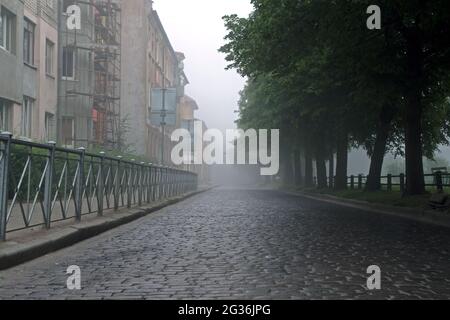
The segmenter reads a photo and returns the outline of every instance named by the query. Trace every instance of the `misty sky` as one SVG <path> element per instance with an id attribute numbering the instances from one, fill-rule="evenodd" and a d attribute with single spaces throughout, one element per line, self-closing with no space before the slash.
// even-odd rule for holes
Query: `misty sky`
<path id="1" fill-rule="evenodd" d="M 195 116 L 207 122 L 208 128 L 216 128 L 222 130 L 235 128 L 234 122 L 237 116 L 234 112 L 237 108 L 237 102 L 239 98 L 239 91 L 243 88 L 245 80 L 233 70 L 223 70 L 227 64 L 222 54 L 217 51 L 224 43 L 223 37 L 227 34 L 223 23 L 222 16 L 235 13 L 241 16 L 246 16 L 253 10 L 249 0 L 154 0 L 154 8 L 158 13 L 175 50 L 184 52 L 186 56 L 185 71 L 190 81 L 185 91 L 198 102 L 200 109 Z M 358 150 L 350 153 L 349 166 L 350 174 L 368 173 L 369 160 L 364 150 Z M 441 152 L 436 155 L 450 160 L 450 147 L 441 147 Z"/>
<path id="2" fill-rule="evenodd" d="M 252 8 L 249 0 L 154 0 L 154 8 L 158 13 L 171 42 L 175 50 L 184 52 L 186 56 L 185 65 L 185 72 L 190 82 L 185 92 L 196 100 L 200 108 L 196 115 L 200 119 L 204 120 L 209 128 L 215 128 L 223 130 L 235 128 L 235 124 L 237 104 L 239 97 L 239 91 L 243 88 L 245 80 L 233 70 L 223 70 L 227 64 L 223 55 L 217 51 L 224 43 L 223 39 L 226 34 L 222 16 L 235 13 L 241 16 L 246 16 L 251 12 Z"/>

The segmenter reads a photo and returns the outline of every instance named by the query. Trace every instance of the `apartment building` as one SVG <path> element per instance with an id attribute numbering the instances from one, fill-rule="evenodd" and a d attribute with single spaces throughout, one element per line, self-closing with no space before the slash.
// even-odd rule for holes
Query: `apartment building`
<path id="1" fill-rule="evenodd" d="M 56 137 L 57 86 L 57 48 L 58 42 L 57 19 L 57 0 L 25 0 L 24 14 L 23 41 L 24 67 L 24 81 L 23 83 L 24 95 L 22 106 L 21 119 L 20 136 L 24 138 L 29 138 L 35 141 L 55 141 Z"/>
<path id="2" fill-rule="evenodd" d="M 128 18 L 122 22 L 122 88 L 121 92 L 122 118 L 128 123 L 128 127 L 133 129 L 125 132 L 126 140 L 135 153 L 145 156 L 155 162 L 161 162 L 162 140 L 164 140 L 164 163 L 169 164 L 172 144 L 170 140 L 170 135 L 174 128 L 179 127 L 179 122 L 174 126 L 170 125 L 166 127 L 164 138 L 160 126 L 150 121 L 152 109 L 152 105 L 150 97 L 152 88 L 176 88 L 178 104 L 184 93 L 184 86 L 189 83 L 183 71 L 184 54 L 175 52 L 169 40 L 157 13 L 152 7 L 152 0 L 133 0 L 131 1 L 122 1 L 122 14 Z"/>
<path id="3" fill-rule="evenodd" d="M 24 22 L 23 14 L 24 8 L 24 2 L 20 0 L 0 0 L 0 130 L 5 131 L 14 132 L 20 124 L 20 113 L 23 100 L 23 74 L 24 70 L 23 51 L 23 33 L 22 33 Z"/>
<path id="4" fill-rule="evenodd" d="M 0 0 L 1 17 L 0 28 L 0 68 L 1 72 L 0 85 L 0 104 L 1 130 L 11 132 L 15 138 L 44 142 L 56 139 L 56 130 L 57 80 L 56 76 L 57 64 L 56 54 L 57 50 L 57 0 L 27 0 L 23 1 L 11 0 Z"/>
<path id="5" fill-rule="evenodd" d="M 14 137 L 39 142 L 57 141 L 59 145 L 72 148 L 82 147 L 125 152 L 144 156 L 155 163 L 170 164 L 171 151 L 174 144 L 170 138 L 172 131 L 182 126 L 185 119 L 193 119 L 193 111 L 196 107 L 195 100 L 184 95 L 184 88 L 189 82 L 183 70 L 185 57 L 183 53 L 174 50 L 157 13 L 152 7 L 152 0 L 91 0 L 87 1 L 71 0 L 0 0 L 0 130 L 12 132 Z M 151 90 L 169 87 L 176 92 L 175 122 L 168 121 L 163 135 L 161 124 L 152 120 L 152 112 L 155 108 L 151 98 Z M 67 28 L 68 8 L 76 4 L 81 10 L 81 28 Z"/>

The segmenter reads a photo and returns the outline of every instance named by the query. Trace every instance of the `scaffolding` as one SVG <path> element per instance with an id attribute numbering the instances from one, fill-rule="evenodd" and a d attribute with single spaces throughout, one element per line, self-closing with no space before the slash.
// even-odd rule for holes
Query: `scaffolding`
<path id="1" fill-rule="evenodd" d="M 109 149 L 120 149 L 122 140 L 121 133 L 121 113 L 120 100 L 121 78 L 121 15 L 120 0 L 94 0 L 78 1 L 73 2 L 82 8 L 82 30 L 68 30 L 65 25 L 60 26 L 64 46 L 62 68 L 63 77 L 62 96 L 65 106 L 65 116 L 73 116 L 77 121 L 82 123 L 73 133 L 73 146 L 103 147 Z M 68 64 L 74 66 L 73 77 L 64 77 L 64 74 L 70 73 Z M 75 58 L 73 63 L 67 57 L 67 50 Z M 92 125 L 83 126 L 83 118 Z M 62 127 L 63 132 L 69 130 Z"/>

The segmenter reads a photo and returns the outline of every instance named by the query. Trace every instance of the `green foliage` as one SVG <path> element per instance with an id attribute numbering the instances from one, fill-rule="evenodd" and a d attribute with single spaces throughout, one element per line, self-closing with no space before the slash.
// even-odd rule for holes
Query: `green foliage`
<path id="1" fill-rule="evenodd" d="M 450 94 L 450 2 L 442 0 L 382 0 L 377 3 L 382 8 L 382 30 L 370 30 L 366 27 L 367 7 L 373 3 L 367 0 L 312 1 L 306 0 L 252 0 L 255 9 L 248 18 L 241 18 L 236 15 L 224 16 L 225 25 L 228 30 L 225 45 L 219 50 L 225 54 L 230 68 L 235 68 L 240 74 L 249 78 L 248 84 L 241 94 L 238 125 L 244 128 L 278 127 L 294 148 L 306 148 L 305 143 L 320 147 L 323 152 L 332 152 L 336 147 L 336 136 L 341 132 L 349 137 L 349 146 L 364 146 L 372 156 L 375 143 L 379 137 L 380 121 L 386 121 L 389 132 L 384 152 L 391 151 L 398 155 L 405 155 L 405 146 L 422 145 L 422 154 L 431 159 L 438 145 L 448 142 L 449 134 L 450 105 L 447 98 Z M 405 132 L 412 128 L 419 133 L 416 140 L 405 139 Z M 419 114 L 419 123 L 412 116 Z"/>

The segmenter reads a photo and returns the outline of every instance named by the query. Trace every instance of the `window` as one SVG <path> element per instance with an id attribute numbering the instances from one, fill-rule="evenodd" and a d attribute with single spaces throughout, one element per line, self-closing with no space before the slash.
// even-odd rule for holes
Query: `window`
<path id="1" fill-rule="evenodd" d="M 63 50 L 62 65 L 63 63 L 62 70 L 62 75 L 64 79 L 74 79 L 75 77 L 75 53 L 73 48 L 64 47 Z"/>
<path id="2" fill-rule="evenodd" d="M 45 66 L 46 74 L 52 76 L 54 75 L 53 64 L 54 66 L 54 43 L 51 41 L 47 39 L 46 42 L 45 61 Z"/>
<path id="3" fill-rule="evenodd" d="M 74 122 L 72 118 L 63 118 L 62 121 L 62 132 L 63 144 L 66 146 L 73 146 L 74 142 Z"/>
<path id="4" fill-rule="evenodd" d="M 12 106 L 10 102 L 8 102 L 5 100 L 0 99 L 0 131 L 10 131 L 11 127 L 11 110 Z"/>
<path id="5" fill-rule="evenodd" d="M 55 139 L 55 115 L 51 113 L 47 112 L 45 114 L 45 137 L 46 141 L 51 141 Z"/>
<path id="6" fill-rule="evenodd" d="M 15 15 L 3 7 L 0 7 L 0 47 L 12 53 L 15 53 L 15 23 L 16 25 L 15 19 Z"/>
<path id="7" fill-rule="evenodd" d="M 30 138 L 31 136 L 32 120 L 32 114 L 34 102 L 35 101 L 31 98 L 24 96 L 22 107 L 21 118 L 21 136 Z"/>
<path id="8" fill-rule="evenodd" d="M 35 33 L 35 26 L 32 22 L 25 18 L 24 21 L 24 43 L 23 48 L 24 62 L 28 64 L 33 65 L 34 63 L 34 55 Z"/>

